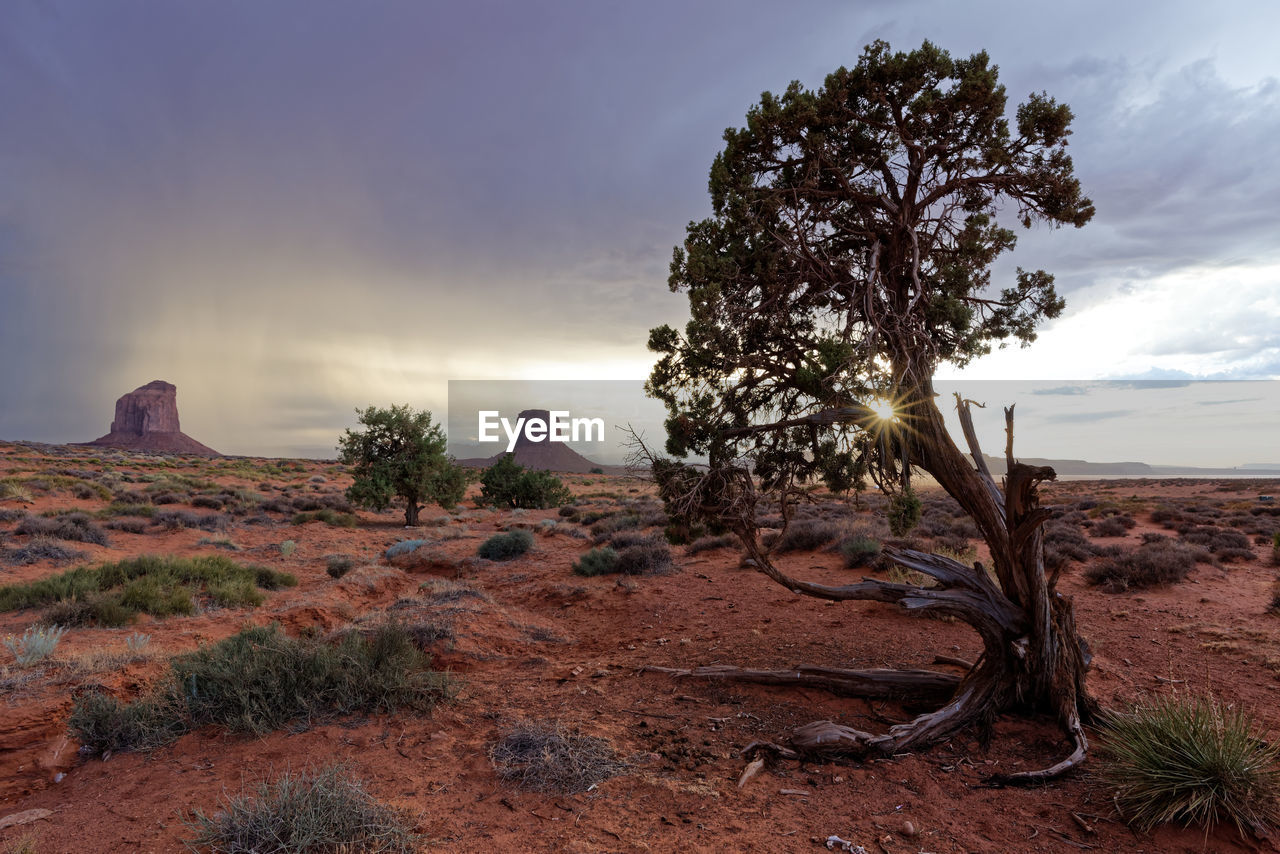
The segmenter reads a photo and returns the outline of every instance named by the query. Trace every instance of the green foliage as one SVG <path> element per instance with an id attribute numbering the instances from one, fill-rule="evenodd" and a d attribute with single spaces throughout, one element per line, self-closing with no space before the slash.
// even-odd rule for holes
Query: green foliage
<path id="1" fill-rule="evenodd" d="M 489 560 L 498 561 L 504 561 L 513 559 L 528 552 L 534 544 L 534 536 L 527 530 L 516 530 L 506 533 L 494 535 L 483 542 L 480 546 L 477 553 L 479 557 Z"/>
<path id="2" fill-rule="evenodd" d="M 209 723 L 234 731 L 262 734 L 299 720 L 309 721 L 359 712 L 389 712 L 403 707 L 425 712 L 448 693 L 447 677 L 429 669 L 430 659 L 416 647 L 403 627 L 391 623 L 377 628 L 369 637 L 350 631 L 335 646 L 316 639 L 297 639 L 282 633 L 277 626 L 247 628 L 221 642 L 172 659 L 168 678 L 149 694 L 128 705 L 95 691 L 77 697 L 70 721 L 72 732 L 91 752 L 149 749 Z"/>
<path id="3" fill-rule="evenodd" d="M 668 407 L 666 452 L 676 458 L 707 456 L 712 475 L 674 463 L 655 475 L 662 491 L 699 499 L 680 504 L 707 522 L 721 521 L 740 495 L 731 474 L 745 458 L 763 491 L 777 495 L 797 484 L 821 480 L 838 493 L 858 488 L 864 474 L 891 493 L 904 487 L 912 467 L 941 466 L 933 434 L 913 434 L 909 427 L 918 415 L 940 423 L 930 378 L 941 363 L 963 364 L 1009 341 L 1029 343 L 1042 320 L 1057 316 L 1064 307 L 1047 272 L 1019 270 L 1004 289 L 991 282 L 991 266 L 1017 243 L 1014 231 L 1001 225 L 1001 211 L 1011 210 L 1021 225 L 1083 226 L 1095 213 L 1077 181 L 1066 148 L 1073 113 L 1044 94 L 1032 95 L 1010 115 L 1005 91 L 986 53 L 957 58 L 927 42 L 911 52 L 895 52 L 880 40 L 867 47 L 854 67 L 837 69 L 813 92 L 794 82 L 782 94 L 764 93 L 741 129 L 728 129 L 709 175 L 712 217 L 690 224 L 671 262 L 669 287 L 687 294 L 691 320 L 682 330 L 666 325 L 651 330 L 648 345 L 658 356 L 645 388 Z M 882 419 L 867 407 L 878 397 L 894 399 L 899 418 Z M 785 428 L 769 425 L 820 415 L 822 419 Z"/>
<path id="4" fill-rule="evenodd" d="M 20 667 L 29 667 L 48 657 L 57 646 L 66 629 L 56 625 L 45 627 L 28 627 L 20 638 L 9 635 L 4 641 L 4 646 L 14 655 L 16 664 Z"/>
<path id="5" fill-rule="evenodd" d="M 618 560 L 618 553 L 612 548 L 608 546 L 598 548 L 593 548 L 582 555 L 580 559 L 573 564 L 574 573 L 581 576 L 592 577 L 603 574 L 615 573 Z"/>
<path id="6" fill-rule="evenodd" d="M 873 538 L 865 536 L 852 536 L 841 541 L 838 547 L 847 568 L 855 568 L 869 566 L 879 557 L 882 548 L 881 543 Z"/>
<path id="7" fill-rule="evenodd" d="M 1113 714 L 1103 719 L 1103 777 L 1116 789 L 1115 804 L 1128 821 L 1146 831 L 1166 821 L 1210 827 L 1222 820 L 1231 821 L 1240 831 L 1265 836 L 1280 818 L 1276 800 L 1280 793 L 1280 745 L 1266 740 L 1252 717 L 1244 709 L 1226 706 L 1212 696 L 1167 696 L 1148 700 L 1134 707 L 1130 714 Z"/>
<path id="8" fill-rule="evenodd" d="M 255 852 L 295 852 L 299 854 L 346 851 L 403 854 L 419 851 L 419 838 L 413 831 L 409 817 L 379 802 L 343 766 L 329 766 L 319 770 L 297 774 L 287 773 L 271 783 L 258 784 L 255 794 L 227 799 L 222 809 L 209 817 L 197 809 L 189 823 L 196 833 L 190 844 L 232 854 Z"/>
<path id="9" fill-rule="evenodd" d="M 353 503 L 380 511 L 387 508 L 395 496 L 406 502 L 406 526 L 416 526 L 423 502 L 431 501 L 446 509 L 454 506 L 463 498 L 468 481 L 468 472 L 446 455 L 447 440 L 441 426 L 433 423 L 429 412 L 414 412 L 408 406 L 393 406 L 387 409 L 372 407 L 357 413 L 364 431 L 345 430 L 338 447 L 341 461 L 351 467 L 354 483 L 345 494 Z"/>
<path id="10" fill-rule="evenodd" d="M 329 576 L 335 579 L 340 579 L 350 571 L 354 566 L 355 562 L 350 556 L 344 555 L 330 555 L 326 557 L 326 571 Z"/>
<path id="11" fill-rule="evenodd" d="M 125 625 L 142 612 L 158 617 L 194 612 L 196 597 L 203 597 L 212 604 L 223 607 L 261 604 L 263 597 L 258 588 L 275 589 L 296 584 L 294 576 L 259 565 L 241 565 L 221 555 L 203 555 L 188 558 L 144 555 L 92 568 L 82 567 L 32 582 L 0 586 L 0 612 L 52 605 L 45 618 L 72 625 L 98 624 L 104 626 Z"/>
<path id="12" fill-rule="evenodd" d="M 904 536 L 918 524 L 921 518 L 922 506 L 921 500 L 909 488 L 898 493 L 891 495 L 888 506 L 887 514 L 890 531 L 894 536 L 900 537 Z"/>
<path id="13" fill-rule="evenodd" d="M 528 509 L 543 509 L 560 506 L 572 500 L 571 492 L 561 481 L 549 472 L 528 470 L 516 463 L 512 454 L 506 454 L 481 474 L 480 480 L 482 487 L 481 495 L 483 501 L 499 506 Z"/>
<path id="14" fill-rule="evenodd" d="M 316 521 L 322 522 L 330 526 L 352 528 L 358 526 L 358 519 L 354 514 L 346 513 L 339 513 L 329 508 L 324 508 L 319 510 L 296 513 L 292 519 L 292 524 L 301 525 Z"/>

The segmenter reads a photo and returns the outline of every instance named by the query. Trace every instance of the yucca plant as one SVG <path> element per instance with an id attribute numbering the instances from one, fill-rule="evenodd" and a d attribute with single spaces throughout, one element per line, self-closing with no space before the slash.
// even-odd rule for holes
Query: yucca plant
<path id="1" fill-rule="evenodd" d="M 1142 701 L 1128 714 L 1110 714 L 1101 725 L 1105 737 L 1102 776 L 1116 790 L 1115 803 L 1127 821 L 1145 831 L 1167 821 L 1211 828 L 1220 821 L 1231 821 L 1242 832 L 1265 836 L 1280 818 L 1277 799 L 1280 794 L 1280 746 L 1265 740 L 1254 718 L 1244 709 L 1227 706 L 1212 695 L 1174 695 Z"/>

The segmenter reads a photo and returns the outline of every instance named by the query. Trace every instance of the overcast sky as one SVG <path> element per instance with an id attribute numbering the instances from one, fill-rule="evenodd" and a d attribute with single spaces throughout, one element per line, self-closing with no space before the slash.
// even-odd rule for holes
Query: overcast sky
<path id="1" fill-rule="evenodd" d="M 0 438 L 83 442 L 106 432 L 116 397 L 155 378 L 177 384 L 184 431 L 224 453 L 329 455 L 355 407 L 403 402 L 444 413 L 448 379 L 642 378 L 648 371 L 647 329 L 687 317 L 685 298 L 666 291 L 667 265 L 688 221 L 709 214 L 705 177 L 727 126 L 738 126 L 763 90 L 781 90 L 794 78 L 811 87 L 877 37 L 908 50 L 927 38 L 958 55 L 988 49 L 1014 104 L 1043 89 L 1076 111 L 1071 154 L 1099 214 L 1083 231 L 1027 232 L 1008 264 L 1054 271 L 1069 307 L 1030 350 L 1004 350 L 970 368 L 967 377 L 1083 380 L 1120 377 L 1280 378 L 1280 119 L 1280 6 L 1268 2 L 790 2 L 433 2 L 6 0 L 0 14 Z"/>

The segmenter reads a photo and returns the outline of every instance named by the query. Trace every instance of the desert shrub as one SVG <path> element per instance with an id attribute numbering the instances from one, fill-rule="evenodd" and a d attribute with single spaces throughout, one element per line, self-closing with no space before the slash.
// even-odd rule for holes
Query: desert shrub
<path id="1" fill-rule="evenodd" d="M 599 467 L 594 467 L 589 470 L 588 474 L 599 475 L 604 475 L 604 470 Z"/>
<path id="2" fill-rule="evenodd" d="M 526 469 L 515 462 L 513 454 L 504 454 L 496 463 L 484 470 L 480 477 L 482 500 L 493 505 L 527 509 L 544 509 L 565 504 L 572 500 L 572 495 L 562 482 L 548 471 L 537 471 Z"/>
<path id="3" fill-rule="evenodd" d="M 224 530 L 228 527 L 230 520 L 228 516 L 221 514 L 198 514 L 190 511 L 180 510 L 157 511 L 153 517 L 154 523 L 168 530 L 175 530 L 187 528 L 195 528 L 212 531 Z"/>
<path id="4" fill-rule="evenodd" d="M 846 568 L 853 568 L 864 567 L 872 565 L 880 555 L 882 550 L 881 543 L 873 538 L 862 535 L 855 535 L 840 540 L 837 546 L 838 552 L 843 556 Z"/>
<path id="5" fill-rule="evenodd" d="M 887 517 L 891 533 L 895 536 L 900 537 L 913 529 L 920 521 L 922 507 L 920 499 L 908 488 L 890 497 L 887 512 Z"/>
<path id="6" fill-rule="evenodd" d="M 226 503 L 222 497 L 214 495 L 196 495 L 191 499 L 190 503 L 193 507 L 207 509 L 218 510 L 222 510 Z"/>
<path id="7" fill-rule="evenodd" d="M 352 569 L 355 564 L 354 559 L 347 555 L 335 555 L 326 556 L 326 571 L 329 576 L 335 579 L 340 579 Z"/>
<path id="8" fill-rule="evenodd" d="M 15 529 L 15 533 L 103 545 L 107 545 L 107 537 L 104 531 L 85 513 L 68 513 L 52 518 L 46 518 L 35 516 L 26 516 Z"/>
<path id="9" fill-rule="evenodd" d="M 571 519 L 579 515 L 579 510 L 576 506 L 570 505 L 564 505 L 559 508 L 558 513 L 559 516 L 567 519 Z"/>
<path id="10" fill-rule="evenodd" d="M 798 519 L 792 521 L 781 535 L 771 543 L 773 549 L 780 553 L 799 551 L 813 551 L 835 541 L 840 535 L 840 528 L 836 523 L 815 519 Z"/>
<path id="11" fill-rule="evenodd" d="M 600 548 L 594 548 L 585 553 L 573 565 L 574 574 L 589 577 L 615 572 L 619 554 L 611 547 L 605 546 Z"/>
<path id="12" fill-rule="evenodd" d="M 398 542 L 387 549 L 384 553 L 384 558 L 388 560 L 404 555 L 408 554 L 422 547 L 432 545 L 432 541 L 420 539 L 411 539 Z"/>
<path id="13" fill-rule="evenodd" d="M 430 658 L 416 648 L 409 634 L 397 624 L 384 624 L 367 637 L 358 632 L 347 632 L 335 646 L 314 638 L 302 639 L 286 636 L 277 626 L 248 628 L 220 642 L 171 659 L 168 679 L 134 703 L 122 703 L 95 691 L 76 698 L 70 722 L 71 730 L 89 752 L 151 748 L 204 725 L 216 724 L 235 732 L 265 733 L 299 720 L 307 722 L 355 713 L 388 712 L 403 708 L 426 711 L 449 693 L 448 678 L 429 669 Z"/>
<path id="14" fill-rule="evenodd" d="M 308 513 L 318 511 L 325 508 L 325 504 L 317 496 L 299 496 L 293 499 L 287 505 L 294 510 Z"/>
<path id="15" fill-rule="evenodd" d="M 258 504 L 258 511 L 265 513 L 274 513 L 287 514 L 295 512 L 296 509 L 293 503 L 287 500 L 277 498 L 263 501 Z M 314 509 L 320 509 L 316 507 Z"/>
<path id="16" fill-rule="evenodd" d="M 477 552 L 478 556 L 487 560 L 502 561 L 510 560 L 526 553 L 532 548 L 534 541 L 533 535 L 525 530 L 516 530 L 505 533 L 494 535 L 483 542 Z"/>
<path id="17" fill-rule="evenodd" d="M 321 522 L 334 527 L 355 528 L 358 524 L 358 519 L 355 515 L 348 513 L 340 513 L 326 507 L 319 510 L 299 513 L 293 517 L 292 524 L 300 525 L 315 521 Z"/>
<path id="18" fill-rule="evenodd" d="M 1103 778 L 1116 789 L 1114 802 L 1126 820 L 1144 830 L 1169 822 L 1210 827 L 1220 821 L 1231 821 L 1243 833 L 1266 835 L 1280 817 L 1276 802 L 1280 792 L 1280 745 L 1266 740 L 1252 716 L 1243 709 L 1227 707 L 1212 696 L 1172 696 L 1143 701 L 1126 714 L 1113 714 L 1103 718 Z"/>
<path id="19" fill-rule="evenodd" d="M 153 505 L 166 505 L 183 503 L 188 500 L 188 496 L 184 493 L 180 493 L 165 491 L 161 491 L 150 496 L 150 500 Z"/>
<path id="20" fill-rule="evenodd" d="M 1057 520 L 1052 520 L 1044 526 L 1044 557 L 1046 567 L 1051 570 L 1059 569 L 1069 562 L 1085 562 L 1094 556 L 1098 555 L 1103 551 L 1097 545 L 1090 543 L 1078 526 Z"/>
<path id="21" fill-rule="evenodd" d="M 19 520 L 26 516 L 26 512 L 18 508 L 0 508 L 0 523 L 7 523 Z"/>
<path id="22" fill-rule="evenodd" d="M 25 566 L 47 559 L 55 564 L 66 564 L 86 557 L 86 553 L 63 545 L 57 540 L 42 536 L 34 536 L 25 545 L 14 549 L 6 549 L 0 552 L 0 560 L 10 565 Z"/>
<path id="23" fill-rule="evenodd" d="M 114 501 L 97 514 L 105 518 L 126 517 L 153 518 L 155 511 L 153 504 L 142 502 L 134 502 Z"/>
<path id="24" fill-rule="evenodd" d="M 618 532 L 622 531 L 639 529 L 642 521 L 640 515 L 629 513 L 610 515 L 600 519 L 589 526 L 593 541 L 597 544 L 601 543 L 609 539 Z"/>
<path id="25" fill-rule="evenodd" d="M 66 629 L 55 624 L 50 626 L 28 627 L 21 637 L 7 636 L 3 643 L 5 647 L 14 655 L 16 664 L 24 668 L 31 666 L 48 657 L 56 648 Z"/>
<path id="26" fill-rule="evenodd" d="M 625 575 L 643 575 L 664 573 L 672 568 L 672 556 L 668 544 L 662 538 L 652 537 L 626 546 L 616 553 L 619 555 L 613 571 Z"/>
<path id="27" fill-rule="evenodd" d="M 540 792 L 570 794 L 585 791 L 622 771 L 626 766 L 617 759 L 611 746 L 603 739 L 564 731 L 558 724 L 528 723 L 511 728 L 491 749 L 490 758 L 500 777 L 522 789 Z"/>
<path id="28" fill-rule="evenodd" d="M 331 766 L 297 774 L 286 773 L 272 783 L 259 783 L 254 794 L 228 798 L 221 809 L 209 817 L 197 809 L 188 823 L 195 833 L 191 846 L 206 846 L 217 852 L 333 852 L 343 851 L 412 853 L 419 850 L 419 839 L 406 815 L 377 801 L 343 766 Z"/>
<path id="29" fill-rule="evenodd" d="M 738 538 L 730 533 L 725 535 L 715 536 L 708 535 L 700 537 L 688 545 L 685 550 L 686 555 L 693 555 L 705 551 L 737 547 L 739 543 Z"/>
<path id="30" fill-rule="evenodd" d="M 123 625 L 143 612 L 159 617 L 194 612 L 196 596 L 222 607 L 260 604 L 264 598 L 257 588 L 275 589 L 296 584 L 294 576 L 262 566 L 238 564 L 221 555 L 204 555 L 190 558 L 170 556 L 140 556 L 91 568 L 84 567 L 29 583 L 0 586 L 0 612 L 43 606 L 55 606 L 45 615 L 71 625 L 97 624 L 110 626 Z"/>
<path id="31" fill-rule="evenodd" d="M 124 518 L 113 519 L 105 523 L 106 528 L 132 534 L 141 534 L 145 532 L 150 525 L 146 519 L 134 517 L 122 517 Z"/>
<path id="32" fill-rule="evenodd" d="M 354 512 L 355 508 L 351 502 L 341 495 L 337 494 L 326 494 L 319 497 L 319 499 L 324 508 L 343 514 L 349 514 Z"/>
<path id="33" fill-rule="evenodd" d="M 1128 530 L 1134 526 L 1134 521 L 1130 516 L 1112 515 L 1094 523 L 1090 529 L 1090 533 L 1093 537 L 1102 538 L 1110 538 L 1127 536 Z"/>
<path id="34" fill-rule="evenodd" d="M 1087 570 L 1085 576 L 1090 583 L 1101 586 L 1107 592 L 1121 592 L 1167 585 L 1182 581 L 1196 564 L 1196 554 L 1192 549 L 1175 541 L 1164 539 L 1145 543 L 1131 551 L 1103 561 Z"/>
<path id="35" fill-rule="evenodd" d="M 486 593 L 467 583 L 441 578 L 432 578 L 423 582 L 420 586 L 423 596 L 429 603 L 436 605 L 456 602 L 468 599 L 475 599 L 486 602 L 490 601 L 490 597 Z"/>

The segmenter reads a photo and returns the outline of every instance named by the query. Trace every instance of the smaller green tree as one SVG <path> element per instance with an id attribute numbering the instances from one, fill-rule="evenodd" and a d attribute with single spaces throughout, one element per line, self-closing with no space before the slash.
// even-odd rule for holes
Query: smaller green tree
<path id="1" fill-rule="evenodd" d="M 339 441 L 340 461 L 352 468 L 354 483 L 346 492 L 347 498 L 356 504 L 379 511 L 387 508 L 396 496 L 405 500 L 405 525 L 416 526 L 423 502 L 430 501 L 444 508 L 452 508 L 463 498 L 469 479 L 468 473 L 446 454 L 446 438 L 440 425 L 434 424 L 428 411 L 416 412 L 408 406 L 393 406 L 385 410 L 371 406 L 363 411 L 357 410 L 359 424 L 367 429 L 360 431 L 346 430 Z"/>
<path id="2" fill-rule="evenodd" d="M 564 505 L 572 499 L 570 491 L 562 482 L 548 471 L 529 470 L 515 462 L 513 454 L 506 454 L 480 475 L 482 500 L 487 503 L 514 508 L 543 509 Z"/>

